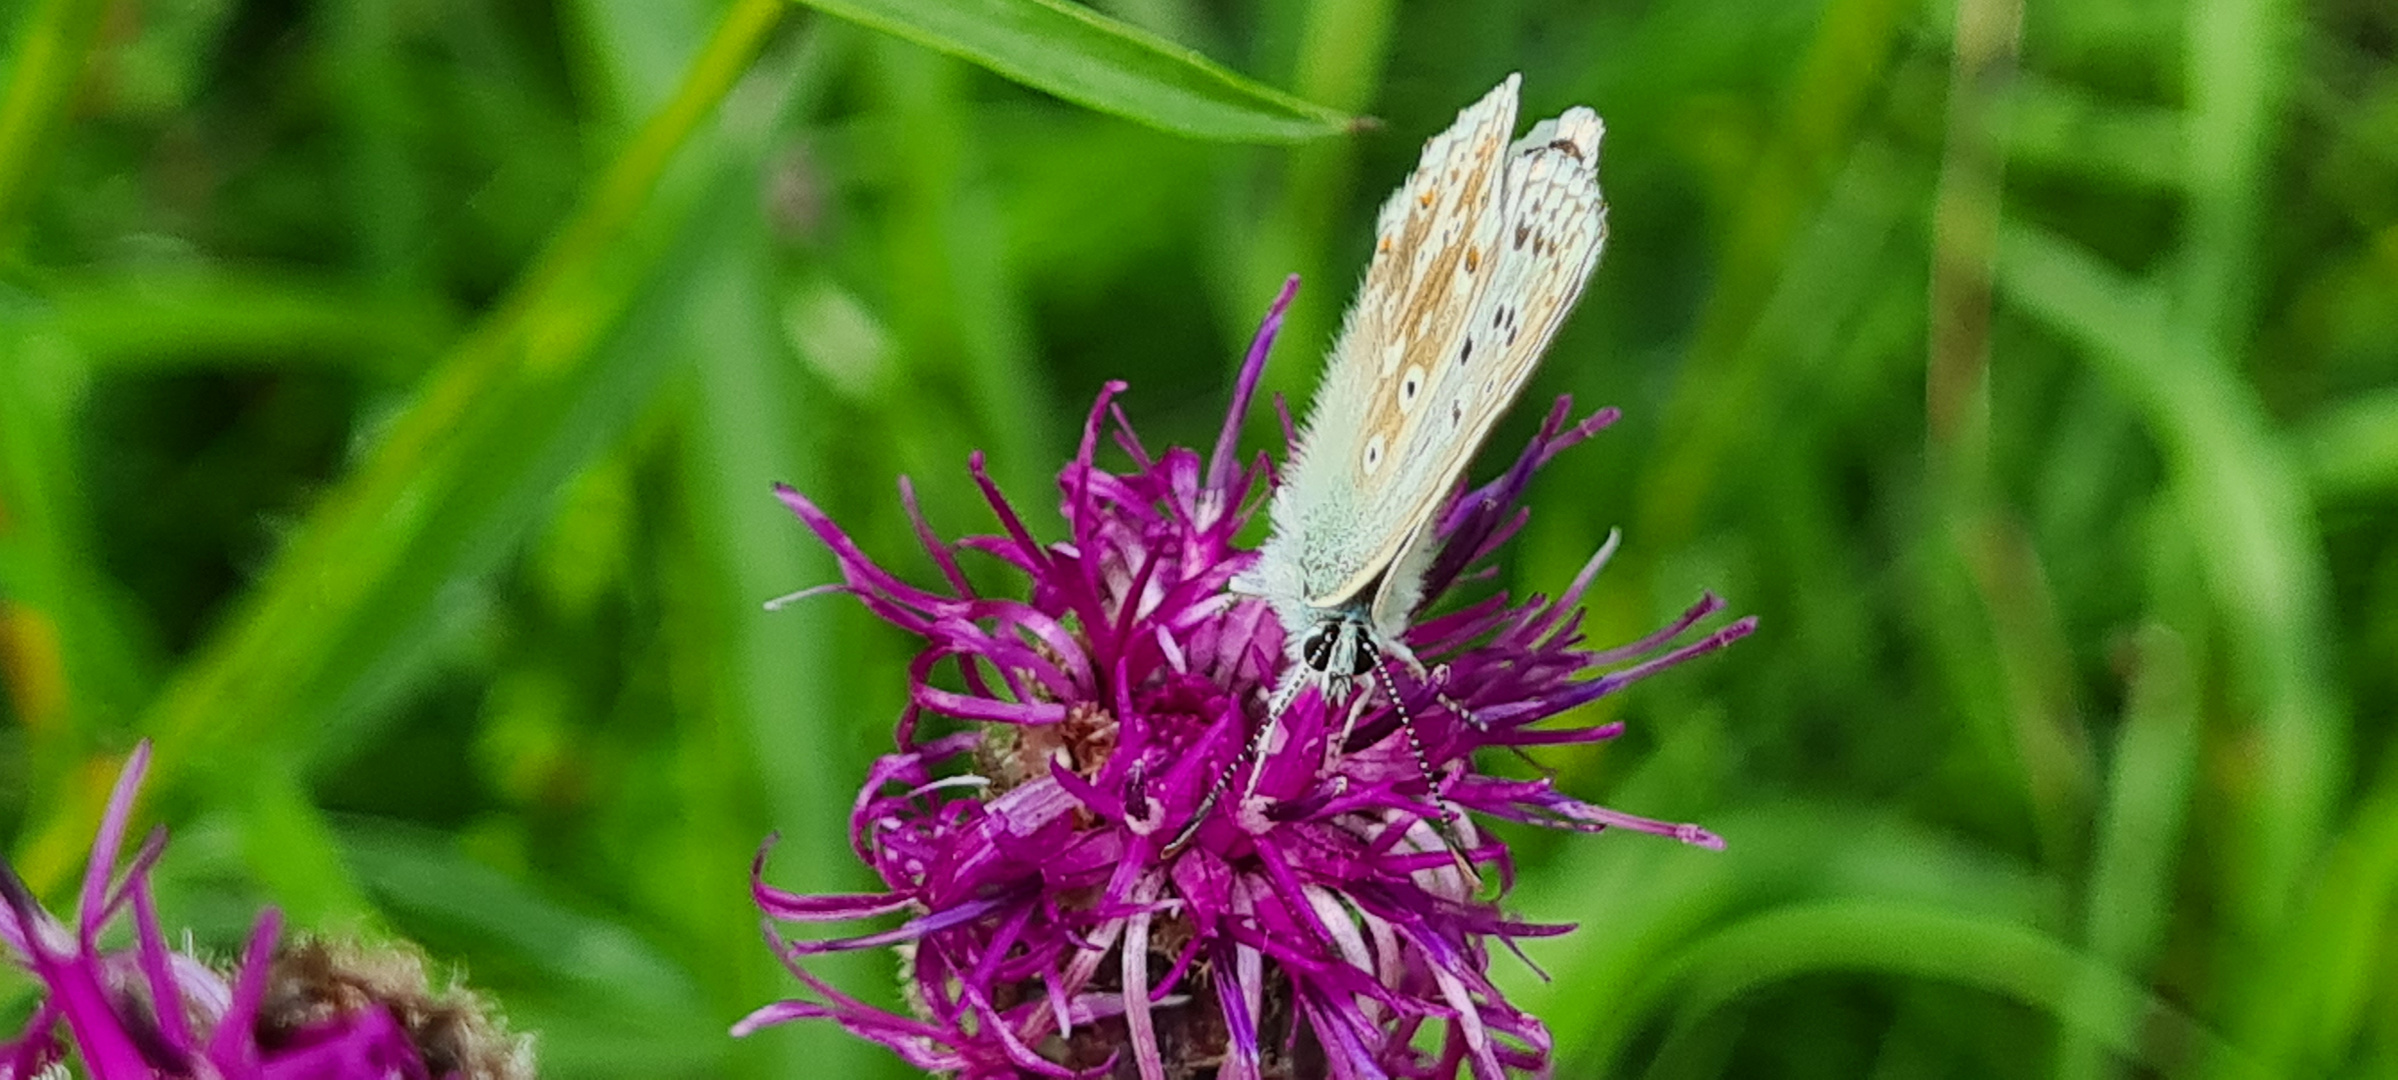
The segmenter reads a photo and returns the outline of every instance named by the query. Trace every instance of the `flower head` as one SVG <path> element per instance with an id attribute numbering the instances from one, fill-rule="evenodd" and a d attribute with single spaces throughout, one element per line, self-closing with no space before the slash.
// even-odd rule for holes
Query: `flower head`
<path id="1" fill-rule="evenodd" d="M 146 742 L 135 749 L 118 777 L 92 852 L 72 929 L 48 914 L 5 861 L 0 866 L 0 942 L 46 989 L 23 1033 L 0 1044 L 0 1080 L 32 1080 L 64 1062 L 71 1047 L 93 1080 L 518 1080 L 531 1075 L 529 1049 L 483 1016 L 480 1002 L 460 992 L 431 993 L 418 954 L 405 947 L 371 948 L 304 940 L 279 948 L 280 916 L 270 909 L 260 917 L 235 970 L 227 974 L 166 944 L 149 887 L 149 873 L 165 849 L 165 829 L 154 829 L 118 877 L 111 879 L 150 755 Z M 130 908 L 135 940 L 129 947 L 108 950 L 99 941 L 106 926 Z"/>
<path id="2" fill-rule="evenodd" d="M 1612 539 L 1556 599 L 1491 597 L 1416 622 L 1404 640 L 1436 675 L 1397 686 L 1423 745 L 1423 767 L 1405 743 L 1388 693 L 1362 692 L 1336 705 L 1304 692 L 1278 717 L 1263 712 L 1285 662 L 1282 626 L 1265 601 L 1227 589 L 1255 557 L 1235 539 L 1262 504 L 1269 461 L 1239 462 L 1234 445 L 1296 278 L 1287 283 L 1252 345 L 1213 453 L 1145 448 L 1106 387 L 1089 413 L 1079 451 L 1058 478 L 1065 539 L 1037 541 L 974 456 L 970 464 L 1002 531 L 944 543 L 925 525 L 903 480 L 902 496 L 944 584 L 921 588 L 881 568 L 807 498 L 785 487 L 778 494 L 838 557 L 845 591 L 926 644 L 913 663 L 895 751 L 872 767 L 851 815 L 852 846 L 887 887 L 866 895 L 801 896 L 764 883 L 764 851 L 752 871 L 756 900 L 771 921 L 815 923 L 907 914 L 898 927 L 857 936 L 799 941 L 768 932 L 789 967 L 818 997 L 769 1004 L 735 1026 L 737 1034 L 797 1018 L 828 1018 L 923 1068 L 970 1077 L 1443 1077 L 1547 1071 L 1550 1040 L 1539 1020 L 1512 1007 L 1487 976 L 1490 943 L 1569 930 L 1507 916 L 1464 864 L 1497 869 L 1501 893 L 1513 874 L 1505 844 L 1474 829 L 1472 814 L 1586 831 L 1618 826 L 1720 847 L 1711 833 L 1583 804 L 1541 779 L 1511 779 L 1478 771 L 1475 750 L 1609 739 L 1621 726 L 1541 728 L 1534 725 L 1750 632 L 1748 619 L 1676 648 L 1683 633 L 1722 605 L 1709 595 L 1660 632 L 1615 649 L 1584 649 L 1576 603 L 1613 548 Z M 1426 579 L 1427 604 L 1488 560 L 1528 519 L 1519 501 L 1535 469 L 1613 421 L 1612 409 L 1569 424 L 1570 400 L 1561 398 L 1536 437 L 1499 479 L 1454 498 L 1439 523 L 1445 547 Z M 911 1016 L 847 996 L 805 970 L 810 954 L 890 946 L 902 950 Z M 1031 580 L 1026 599 L 979 594 L 959 567 L 965 550 L 1001 560 Z M 1268 749 L 1220 804 L 1210 796 L 1260 724 L 1277 725 Z M 1103 434 L 1131 461 L 1122 472 L 1098 463 Z M 1446 806 L 1470 812 L 1445 829 Z"/>

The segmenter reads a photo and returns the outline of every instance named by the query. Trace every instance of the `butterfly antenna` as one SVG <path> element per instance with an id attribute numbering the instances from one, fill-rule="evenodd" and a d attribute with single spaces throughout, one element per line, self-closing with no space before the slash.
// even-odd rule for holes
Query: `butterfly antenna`
<path id="1" fill-rule="evenodd" d="M 1465 854 L 1466 848 L 1461 836 L 1455 830 L 1456 813 L 1441 797 L 1440 787 L 1432 775 L 1427 754 L 1409 709 L 1400 694 L 1396 679 L 1390 672 L 1388 658 L 1380 658 L 1374 668 L 1398 717 L 1414 762 L 1427 785 L 1429 795 L 1437 812 L 1432 822 L 1459 868 L 1475 889 L 1479 889 L 1482 880 Z"/>

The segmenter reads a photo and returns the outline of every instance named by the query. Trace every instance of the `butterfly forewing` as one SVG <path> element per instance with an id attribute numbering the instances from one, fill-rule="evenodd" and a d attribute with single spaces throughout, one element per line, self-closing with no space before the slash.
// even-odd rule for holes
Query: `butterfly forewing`
<path id="1" fill-rule="evenodd" d="M 1276 532 L 1307 538 L 1297 554 L 1298 583 L 1308 603 L 1328 608 L 1356 599 L 1383 572 L 1405 539 L 1416 498 L 1404 485 L 1420 463 L 1408 460 L 1403 446 L 1410 417 L 1422 412 L 1442 357 L 1464 336 L 1496 267 L 1491 254 L 1504 238 L 1503 193 L 1515 117 L 1517 78 L 1512 75 L 1427 144 L 1416 169 L 1378 215 L 1374 254 L 1316 396 L 1297 461 L 1277 497 Z"/>

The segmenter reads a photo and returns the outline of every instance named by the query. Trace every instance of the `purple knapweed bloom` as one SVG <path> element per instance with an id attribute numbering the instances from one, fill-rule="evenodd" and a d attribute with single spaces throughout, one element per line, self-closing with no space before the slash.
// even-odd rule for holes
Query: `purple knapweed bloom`
<path id="1" fill-rule="evenodd" d="M 1262 503 L 1269 462 L 1238 463 L 1234 443 L 1296 280 L 1290 280 L 1253 342 L 1213 454 L 1145 449 L 1106 388 L 1089 414 L 1078 453 L 1059 476 L 1066 540 L 1037 542 L 974 456 L 970 466 L 1003 531 L 946 544 L 931 534 L 903 480 L 902 497 L 945 586 L 918 588 L 881 568 L 799 492 L 777 493 L 836 554 L 848 594 L 927 643 L 910 668 L 911 700 L 898 721 L 897 750 L 872 767 L 851 816 L 852 846 L 887 886 L 880 894 L 804 896 L 766 885 L 762 850 L 752 880 L 775 949 L 816 998 L 772 1003 L 742 1020 L 736 1034 L 799 1018 L 828 1018 L 924 1069 L 964 1077 L 1270 1078 L 1485 1077 L 1548 1072 L 1550 1039 L 1539 1020 L 1512 1007 L 1486 975 L 1491 944 L 1570 929 L 1517 921 L 1484 897 L 1473 863 L 1512 880 L 1508 850 L 1462 815 L 1446 828 L 1432 797 L 1471 814 L 1585 831 L 1622 827 L 1720 847 L 1713 834 L 1585 804 L 1538 780 L 1480 772 L 1475 750 L 1610 739 L 1621 727 L 1537 728 L 1533 725 L 1749 633 L 1746 619 L 1676 649 L 1672 643 L 1722 604 L 1708 595 L 1665 630 L 1615 649 L 1582 649 L 1578 600 L 1610 553 L 1603 549 L 1557 599 L 1491 597 L 1415 623 L 1405 640 L 1436 674 L 1400 684 L 1433 776 L 1419 768 L 1382 693 L 1363 691 L 1333 709 L 1308 690 L 1277 720 L 1260 715 L 1285 661 L 1282 627 L 1264 601 L 1226 588 L 1255 556 L 1235 539 Z M 1434 599 L 1502 545 L 1528 518 L 1518 503 L 1534 470 L 1613 420 L 1610 409 L 1568 426 L 1570 400 L 1560 399 L 1534 440 L 1499 479 L 1454 498 L 1439 524 L 1447 546 L 1425 584 Z M 808 955 L 887 946 L 901 950 L 907 1015 L 845 995 L 805 970 Z M 1185 844 L 1174 843 L 1260 723 L 1281 733 Z M 961 548 L 999 559 L 1031 579 L 1029 599 L 979 594 L 958 565 Z M 827 940 L 787 940 L 773 922 L 824 922 L 907 914 L 887 931 Z M 1103 429 L 1131 463 L 1120 473 L 1097 463 Z"/>
<path id="2" fill-rule="evenodd" d="M 21 1035 L 0 1045 L 0 1080 L 55 1076 L 72 1055 L 93 1080 L 518 1080 L 531 1076 L 529 1048 L 498 1030 L 468 994 L 428 994 L 420 958 L 409 948 L 373 949 L 305 940 L 279 949 L 280 916 L 271 909 L 260 917 L 235 971 L 229 975 L 166 945 L 147 876 L 165 849 L 165 829 L 154 829 L 115 881 L 111 879 L 149 759 L 148 743 L 136 747 L 118 777 L 87 867 L 73 928 L 46 913 L 5 860 L 0 865 L 0 943 L 45 989 Z M 105 928 L 130 907 L 134 942 L 107 949 L 99 941 Z"/>

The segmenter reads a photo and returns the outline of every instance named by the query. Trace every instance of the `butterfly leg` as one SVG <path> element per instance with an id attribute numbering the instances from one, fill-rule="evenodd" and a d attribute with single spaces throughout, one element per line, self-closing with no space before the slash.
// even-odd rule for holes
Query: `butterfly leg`
<path id="1" fill-rule="evenodd" d="M 1186 823 L 1161 851 L 1162 857 L 1171 858 L 1187 848 L 1230 786 L 1233 777 L 1246 770 L 1250 773 L 1243 792 L 1244 799 L 1254 794 L 1262 778 L 1266 746 L 1282 716 L 1304 686 L 1301 669 L 1294 668 L 1287 672 L 1269 699 L 1265 720 L 1236 757 L 1217 777 Z"/>
<path id="2" fill-rule="evenodd" d="M 1194 840 L 1199 830 L 1222 798 L 1235 775 L 1251 764 L 1261 762 L 1264 745 L 1271 733 L 1274 721 L 1270 718 L 1229 765 L 1220 772 L 1207 793 L 1183 826 L 1161 851 L 1161 857 L 1170 859 L 1179 854 Z M 1253 793 L 1262 768 L 1260 764 L 1252 773 L 1247 793 Z"/>
<path id="3" fill-rule="evenodd" d="M 1448 692 L 1447 688 L 1452 672 L 1451 667 L 1446 663 L 1431 666 L 1425 683 L 1433 690 L 1436 703 L 1477 730 L 1486 731 L 1490 728 L 1476 712 Z"/>

